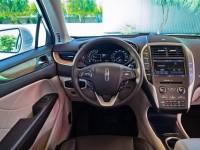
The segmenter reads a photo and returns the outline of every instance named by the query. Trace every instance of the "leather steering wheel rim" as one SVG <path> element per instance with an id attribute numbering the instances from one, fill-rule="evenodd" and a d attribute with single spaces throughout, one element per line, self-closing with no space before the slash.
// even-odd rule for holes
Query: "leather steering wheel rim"
<path id="1" fill-rule="evenodd" d="M 109 107 L 113 107 L 125 104 L 126 103 L 136 94 L 141 87 L 143 80 L 143 67 L 140 57 L 135 49 L 130 45 L 126 42 L 118 38 L 108 37 L 104 37 L 102 38 L 98 38 L 91 41 L 87 43 L 79 50 L 74 59 L 72 67 L 72 79 L 73 85 L 77 93 L 87 102 L 96 106 L 105 107 L 107 105 L 103 106 L 99 103 L 101 102 L 96 101 L 93 99 L 91 99 L 83 93 L 79 85 L 79 73 L 78 64 L 83 55 L 94 46 L 99 45 L 106 43 L 110 43 L 115 44 L 120 46 L 129 52 L 131 57 L 133 58 L 136 64 L 137 68 L 135 69 L 137 77 L 136 78 L 135 83 L 136 83 L 134 88 L 130 95 L 128 95 L 125 99 L 121 100 L 114 104 L 109 106 Z"/>

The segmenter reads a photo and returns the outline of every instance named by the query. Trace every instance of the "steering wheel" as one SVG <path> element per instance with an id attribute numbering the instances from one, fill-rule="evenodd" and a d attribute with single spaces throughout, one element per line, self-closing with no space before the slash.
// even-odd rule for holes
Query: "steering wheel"
<path id="1" fill-rule="evenodd" d="M 141 87 L 143 79 L 143 66 L 141 62 L 140 58 L 136 50 L 126 42 L 117 38 L 105 37 L 103 38 L 98 38 L 91 41 L 86 44 L 79 50 L 74 59 L 72 69 L 72 79 L 73 85 L 77 93 L 87 102 L 94 105 L 104 107 L 112 107 L 121 105 L 127 103 L 136 93 Z M 86 52 L 95 46 L 110 43 L 115 44 L 120 46 L 129 52 L 131 57 L 132 57 L 136 64 L 136 69 L 132 69 L 126 66 L 117 63 L 105 62 L 93 64 L 81 69 L 78 68 L 78 64 L 79 62 Z M 130 80 L 134 78 L 135 85 L 130 95 L 127 95 L 125 99 L 121 100 L 118 98 L 120 90 L 125 85 L 126 81 Z M 83 79 L 87 80 L 90 85 L 91 89 L 93 89 L 96 99 L 88 97 L 82 90 L 79 85 L 79 79 Z"/>

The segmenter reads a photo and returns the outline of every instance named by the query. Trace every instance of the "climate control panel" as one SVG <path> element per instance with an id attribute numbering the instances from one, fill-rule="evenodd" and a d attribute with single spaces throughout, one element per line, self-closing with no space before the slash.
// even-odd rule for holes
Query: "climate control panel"
<path id="1" fill-rule="evenodd" d="M 187 106 L 187 95 L 185 87 L 180 87 L 176 86 L 174 87 L 166 86 L 168 87 L 164 86 L 160 86 L 158 90 L 159 90 L 159 93 L 158 93 L 160 101 L 160 106 L 163 107 L 167 108 L 172 107 L 183 107 L 183 108 Z"/>

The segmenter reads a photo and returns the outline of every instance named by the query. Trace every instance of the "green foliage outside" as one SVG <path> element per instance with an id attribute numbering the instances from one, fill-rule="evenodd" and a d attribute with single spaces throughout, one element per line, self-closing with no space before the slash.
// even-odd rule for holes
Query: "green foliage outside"
<path id="1" fill-rule="evenodd" d="M 200 10 L 200 0 L 152 0 L 152 3 L 155 4 L 162 6 L 163 18 L 162 22 L 157 32 L 157 34 L 161 34 L 160 33 L 164 27 L 167 22 L 169 14 L 169 7 L 172 6 L 187 8 L 185 9 L 190 12 L 197 11 L 198 14 Z"/>
<path id="2" fill-rule="evenodd" d="M 121 32 L 121 34 L 126 35 L 132 35 L 133 34 L 135 29 L 136 29 L 135 25 L 127 24 L 126 24 L 122 27 Z"/>
<path id="3" fill-rule="evenodd" d="M 0 0 L 0 24 L 6 22 L 4 21 L 10 22 L 14 24 L 21 24 L 20 19 L 24 18 L 27 20 L 26 23 L 30 23 L 32 22 L 36 23 L 35 18 L 30 16 L 36 16 L 37 12 L 37 10 L 36 6 L 32 1 L 30 4 L 29 0 Z M 101 6 L 97 6 L 96 1 L 97 0 L 63 0 L 62 7 L 65 15 L 67 16 L 71 16 L 78 17 L 80 22 L 85 22 L 85 17 L 97 17 L 97 19 L 101 19 L 102 17 L 102 8 Z"/>
<path id="4" fill-rule="evenodd" d="M 5 52 L 12 52 L 12 51 L 15 46 L 16 42 L 16 38 L 13 36 L 9 35 L 5 35 L 5 36 L 0 37 L 0 51 Z"/>
<path id="5" fill-rule="evenodd" d="M 172 6 L 185 7 L 187 10 L 192 11 L 198 11 L 199 13 L 200 9 L 200 0 L 152 0 L 153 3 L 164 6 L 164 7 L 168 6 Z"/>
<path id="6" fill-rule="evenodd" d="M 36 15 L 37 13 L 37 9 L 34 3 L 30 3 L 30 5 L 28 0 L 0 0 L 0 23 L 2 23 L 6 20 L 11 20 L 11 22 L 15 24 L 20 24 L 19 17 L 30 17 L 32 15 Z"/>
<path id="7" fill-rule="evenodd" d="M 78 16 L 80 22 L 84 22 L 85 17 L 89 16 L 92 17 L 90 16 L 95 16 L 97 17 L 102 16 L 102 8 L 101 6 L 97 6 L 96 1 L 97 0 L 65 0 L 62 6 L 63 8 L 64 13 L 65 15 Z"/>

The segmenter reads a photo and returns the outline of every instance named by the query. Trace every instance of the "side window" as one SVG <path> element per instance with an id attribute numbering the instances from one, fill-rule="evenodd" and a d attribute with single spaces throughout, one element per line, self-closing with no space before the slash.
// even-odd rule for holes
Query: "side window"
<path id="1" fill-rule="evenodd" d="M 0 1 L 0 61 L 9 57 L 31 50 L 35 48 L 35 42 L 38 41 L 38 47 L 43 46 L 45 45 L 46 39 L 46 32 L 44 27 L 42 23 L 41 24 L 39 32 L 43 32 L 38 36 L 39 40 L 36 40 L 36 35 L 38 19 L 38 13 L 34 0 L 6 0 L 4 1 Z"/>
<path id="2" fill-rule="evenodd" d="M 46 43 L 46 31 L 43 21 L 41 21 L 40 26 L 38 40 L 38 47 L 44 46 Z"/>

